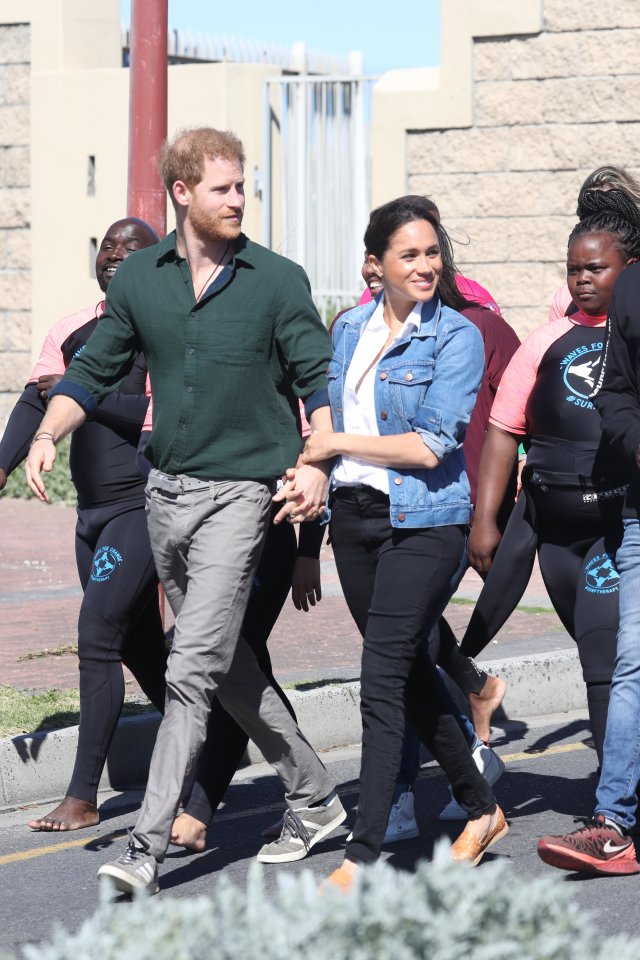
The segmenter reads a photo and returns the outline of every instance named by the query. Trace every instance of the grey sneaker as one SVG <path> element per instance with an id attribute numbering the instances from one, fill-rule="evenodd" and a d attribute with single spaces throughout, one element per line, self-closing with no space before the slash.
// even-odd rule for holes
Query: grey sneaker
<path id="1" fill-rule="evenodd" d="M 300 808 L 294 811 L 288 808 L 285 812 L 280 837 L 272 843 L 264 845 L 257 855 L 257 861 L 268 863 L 293 862 L 304 858 L 313 846 L 327 836 L 346 819 L 347 815 L 337 795 L 333 792 L 324 804 L 308 808 Z"/>
<path id="2" fill-rule="evenodd" d="M 481 742 L 472 752 L 474 763 L 491 787 L 498 781 L 505 769 L 504 763 L 497 753 L 485 744 Z M 439 816 L 440 821 L 466 821 L 469 813 L 451 796 L 449 803 L 444 807 Z"/>
<path id="3" fill-rule="evenodd" d="M 157 859 L 135 844 L 130 829 L 128 843 L 124 852 L 114 861 L 108 862 L 100 867 L 97 875 L 99 879 L 108 878 L 118 892 L 131 893 L 137 891 L 144 891 L 153 895 L 159 891 Z"/>

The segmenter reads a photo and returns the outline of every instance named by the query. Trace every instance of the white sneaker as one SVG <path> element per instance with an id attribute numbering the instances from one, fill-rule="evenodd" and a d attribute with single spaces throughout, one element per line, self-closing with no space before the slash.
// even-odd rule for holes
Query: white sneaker
<path id="1" fill-rule="evenodd" d="M 387 827 L 383 842 L 387 844 L 418 837 L 419 831 L 414 811 L 414 794 L 410 790 L 401 794 L 393 805 L 390 813 Z"/>
<path id="2" fill-rule="evenodd" d="M 484 743 L 480 743 L 472 752 L 474 763 L 491 787 L 498 781 L 505 769 L 504 763 L 494 751 Z M 442 821 L 468 820 L 468 812 L 451 796 L 450 800 L 438 817 Z"/>

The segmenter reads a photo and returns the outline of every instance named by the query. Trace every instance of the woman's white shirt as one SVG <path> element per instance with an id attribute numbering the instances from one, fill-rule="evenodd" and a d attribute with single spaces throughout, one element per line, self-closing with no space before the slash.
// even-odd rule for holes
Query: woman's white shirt
<path id="1" fill-rule="evenodd" d="M 346 375 L 343 400 L 344 432 L 364 436 L 379 436 L 376 416 L 374 395 L 376 372 L 381 353 L 389 336 L 389 328 L 384 320 L 384 294 L 361 334 Z M 365 484 L 384 493 L 389 493 L 388 473 L 385 467 L 342 455 L 335 469 L 333 479 L 334 486 Z M 420 328 L 422 303 L 416 303 L 399 332 L 387 349 L 397 342 Z"/>

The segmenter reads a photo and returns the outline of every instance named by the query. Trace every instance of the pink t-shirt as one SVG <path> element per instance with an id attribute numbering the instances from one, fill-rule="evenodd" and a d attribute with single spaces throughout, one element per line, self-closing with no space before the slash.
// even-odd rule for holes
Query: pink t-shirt
<path id="1" fill-rule="evenodd" d="M 553 298 L 548 317 L 549 322 L 553 321 L 565 316 L 567 309 L 572 302 L 572 298 L 566 283 L 557 290 Z"/>
<path id="2" fill-rule="evenodd" d="M 535 383 L 540 362 L 551 345 L 568 331 L 576 324 L 592 327 L 603 326 L 607 317 L 591 317 L 580 311 L 569 317 L 563 316 L 538 328 L 529 335 L 515 353 L 503 375 L 498 388 L 489 419 L 490 423 L 511 433 L 521 435 L 526 435 L 526 409 L 528 398 Z"/>
<path id="3" fill-rule="evenodd" d="M 93 319 L 102 317 L 105 307 L 104 299 L 94 307 L 86 307 L 74 313 L 63 318 L 52 326 L 47 335 L 28 381 L 30 383 L 36 382 L 40 376 L 51 375 L 64 375 L 65 367 L 62 346 L 67 339 L 77 330 Z"/>
<path id="4" fill-rule="evenodd" d="M 460 274 L 456 274 L 455 278 L 458 289 L 467 300 L 474 302 L 486 307 L 499 314 L 500 310 L 497 304 L 490 294 L 485 288 L 475 281 L 465 277 Z M 367 286 L 358 303 L 363 304 L 369 302 L 372 298 L 371 293 Z"/>

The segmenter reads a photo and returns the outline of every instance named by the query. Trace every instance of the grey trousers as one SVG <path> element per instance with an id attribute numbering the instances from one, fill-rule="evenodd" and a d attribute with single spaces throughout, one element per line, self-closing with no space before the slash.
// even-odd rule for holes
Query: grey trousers
<path id="1" fill-rule="evenodd" d="M 136 841 L 162 862 L 169 843 L 171 827 L 179 805 L 192 780 L 198 755 L 205 741 L 208 717 L 214 695 L 247 733 L 279 775 L 284 784 L 287 803 L 295 809 L 323 800 L 335 787 L 327 771 L 259 667 L 254 654 L 240 633 L 270 514 L 271 496 L 267 484 L 253 481 L 203 481 L 187 477 L 170 477 L 153 469 L 147 485 L 147 512 L 150 539 L 159 576 L 176 619 L 175 635 L 168 663 L 166 708 L 154 748 L 144 800 L 133 835 Z"/>

